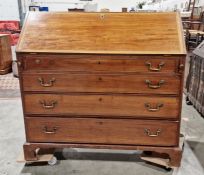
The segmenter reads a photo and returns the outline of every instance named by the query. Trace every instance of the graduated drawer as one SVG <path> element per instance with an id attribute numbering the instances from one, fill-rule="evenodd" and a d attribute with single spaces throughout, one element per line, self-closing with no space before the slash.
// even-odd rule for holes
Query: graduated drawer
<path id="1" fill-rule="evenodd" d="M 180 57 L 173 57 L 151 56 L 125 56 L 117 55 L 111 56 L 89 55 L 27 55 L 24 60 L 24 70 L 45 70 L 64 71 L 95 72 L 156 72 L 169 73 L 178 72 Z"/>
<path id="2" fill-rule="evenodd" d="M 180 104 L 179 98 L 175 97 L 144 96 L 112 95 L 73 95 L 69 94 L 65 95 L 49 94 L 25 94 L 24 98 L 25 112 L 27 114 L 50 115 L 71 115 L 96 116 L 101 116 L 106 117 L 110 116 L 117 117 L 129 117 L 135 118 L 139 117 L 154 118 L 178 118 L 179 114 L 179 110 Z"/>
<path id="3" fill-rule="evenodd" d="M 41 74 L 37 73 L 35 74 L 25 73 L 22 75 L 23 79 L 23 91 L 36 91 L 53 92 L 51 91 L 58 92 L 85 92 L 108 93 L 132 93 L 165 94 L 180 94 L 180 83 L 181 79 L 180 76 L 172 75 L 173 76 L 158 75 L 125 74 L 114 74 L 110 75 L 104 74 L 81 74 L 77 73 L 73 74 L 69 73 L 45 73 Z"/>
<path id="4" fill-rule="evenodd" d="M 107 119 L 73 118 L 33 118 L 25 118 L 27 132 L 27 142 L 58 142 L 81 143 L 110 144 L 138 145 L 170 146 L 177 146 L 178 142 L 179 122 L 171 121 L 138 120 L 112 119 Z"/>

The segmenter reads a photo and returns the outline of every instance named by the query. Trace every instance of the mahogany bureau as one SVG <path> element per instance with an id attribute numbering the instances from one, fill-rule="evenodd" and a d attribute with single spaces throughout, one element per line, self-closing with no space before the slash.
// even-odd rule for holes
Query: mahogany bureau
<path id="1" fill-rule="evenodd" d="M 186 52 L 184 43 L 179 13 L 59 13 L 55 12 L 43 13 L 32 12 L 27 15 L 17 48 L 17 53 L 26 135 L 26 142 L 24 146 L 25 160 L 37 160 L 35 149 L 63 148 L 67 147 L 90 148 L 124 149 L 150 151 L 169 154 L 171 166 L 180 166 L 181 152 L 179 142 L 184 65 Z"/>

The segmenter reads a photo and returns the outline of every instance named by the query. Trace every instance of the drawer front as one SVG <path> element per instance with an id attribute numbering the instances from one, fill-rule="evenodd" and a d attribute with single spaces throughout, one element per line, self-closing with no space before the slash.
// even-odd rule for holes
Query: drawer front
<path id="1" fill-rule="evenodd" d="M 131 117 L 135 118 L 139 117 L 156 118 L 178 118 L 179 114 L 179 98 L 173 97 L 144 96 L 105 95 L 66 95 L 44 94 L 25 94 L 24 98 L 25 100 L 25 113 L 28 114 L 53 115 L 70 115 L 99 116 L 106 117 L 110 116 L 121 117 Z"/>
<path id="2" fill-rule="evenodd" d="M 91 72 L 155 72 L 170 73 L 177 72 L 178 68 L 179 58 L 165 58 L 157 56 L 129 56 L 97 56 L 90 55 L 74 56 L 66 55 L 62 56 L 56 55 L 40 56 L 36 56 L 27 56 L 24 60 L 24 69 L 29 71 L 30 70 L 40 70 L 44 71 L 48 70 L 61 71 L 68 71 Z"/>
<path id="3" fill-rule="evenodd" d="M 60 92 L 85 92 L 108 93 L 132 93 L 165 94 L 180 94 L 180 76 L 164 76 L 154 75 L 156 76 L 148 75 L 117 75 L 111 74 L 113 75 L 101 74 L 74 74 L 62 73 L 56 74 L 58 73 L 52 74 L 30 74 L 26 73 L 28 74 L 23 74 L 23 85 L 24 91 L 38 91 L 53 92 L 51 91 Z"/>
<path id="4" fill-rule="evenodd" d="M 80 143 L 113 144 L 136 145 L 168 146 L 177 146 L 178 142 L 179 122 L 171 121 L 163 121 L 145 120 L 147 121 L 127 119 L 129 120 L 121 119 L 101 119 L 79 118 L 31 118 L 27 117 L 29 118 L 25 118 L 27 131 L 27 138 L 29 142 L 61 142 Z"/>

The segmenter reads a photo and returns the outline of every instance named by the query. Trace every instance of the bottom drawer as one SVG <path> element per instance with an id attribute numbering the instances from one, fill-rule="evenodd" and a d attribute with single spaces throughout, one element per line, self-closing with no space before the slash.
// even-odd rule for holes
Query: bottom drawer
<path id="1" fill-rule="evenodd" d="M 173 121 L 160 121 L 152 120 L 112 119 L 70 118 L 48 118 L 36 117 L 34 118 L 30 117 L 26 117 L 27 141 L 30 142 L 58 142 L 81 143 L 110 144 L 137 145 L 167 146 L 177 146 L 178 142 L 179 122 Z"/>

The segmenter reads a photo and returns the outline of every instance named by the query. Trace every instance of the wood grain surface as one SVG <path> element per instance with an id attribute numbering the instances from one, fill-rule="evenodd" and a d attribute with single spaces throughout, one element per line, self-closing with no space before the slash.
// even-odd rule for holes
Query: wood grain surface
<path id="1" fill-rule="evenodd" d="M 6 74 L 11 71 L 12 59 L 11 45 L 10 40 L 10 36 L 5 34 L 0 34 L 0 75 L 2 74 Z"/>
<path id="2" fill-rule="evenodd" d="M 106 73 L 110 72 L 121 73 L 119 72 L 128 73 L 158 73 L 156 72 L 163 73 L 178 73 L 179 62 L 182 57 L 180 56 L 158 56 L 160 55 L 154 56 L 155 55 L 147 56 L 140 56 L 136 55 L 132 56 L 128 55 L 113 55 L 115 56 L 109 55 L 69 55 L 43 54 L 38 55 L 34 54 L 26 54 L 23 63 L 24 71 L 51 71 L 84 72 L 91 72 L 95 73 L 100 72 Z M 160 71 L 154 71 L 149 69 L 156 69 L 160 68 Z M 161 68 L 158 66 L 162 65 Z"/>
<path id="3" fill-rule="evenodd" d="M 183 80 L 186 53 L 180 16 L 178 13 L 76 13 L 54 12 L 32 12 L 27 15 L 17 48 L 17 55 L 25 124 L 27 142 L 24 146 L 24 152 L 26 160 L 38 160 L 35 151 L 39 148 L 86 147 L 91 148 L 126 149 L 137 149 L 147 151 L 153 151 L 168 154 L 172 165 L 179 166 L 181 158 L 181 150 L 179 144 Z"/>
<path id="4" fill-rule="evenodd" d="M 170 12 L 166 13 L 75 13 L 53 12 L 30 12 L 27 16 L 17 48 L 17 52 L 36 52 L 69 53 L 94 53 L 127 54 L 185 54 L 185 45 L 183 39 L 182 29 L 180 21 L 179 14 Z"/>
<path id="5" fill-rule="evenodd" d="M 116 144 L 122 144 L 129 145 L 127 144 L 144 145 L 171 146 L 177 146 L 177 134 L 179 126 L 178 122 L 170 121 L 154 121 L 149 120 L 145 121 L 141 120 L 132 120 L 116 119 L 118 120 L 110 119 L 93 119 L 71 118 L 31 118 L 27 117 L 25 120 L 27 127 L 27 137 L 29 142 L 62 142 L 81 143 Z M 151 134 L 155 134 L 158 130 L 162 131 L 157 136 L 153 137 L 148 136 L 144 129 L 150 130 Z"/>
<path id="6" fill-rule="evenodd" d="M 181 83 L 180 76 L 167 76 L 160 74 L 153 75 L 151 74 L 147 75 L 129 74 L 101 74 L 69 73 L 46 73 L 42 74 L 36 73 L 31 74 L 23 74 L 23 85 L 24 91 L 53 92 L 80 92 L 87 93 L 85 92 L 94 93 L 119 93 L 152 94 L 169 94 L 178 95 L 180 92 L 179 88 Z M 160 85 L 160 88 L 158 85 L 160 81 L 164 81 L 164 83 Z M 151 86 L 157 86 L 159 87 L 155 89 L 151 88 Z M 147 80 L 151 81 L 151 83 L 146 83 Z M 48 84 L 48 87 L 45 85 Z"/>
<path id="7" fill-rule="evenodd" d="M 142 118 L 140 117 L 149 118 L 154 118 L 167 119 L 169 118 L 178 119 L 179 113 L 179 99 L 175 97 L 170 97 L 148 96 L 138 96 L 116 95 L 71 95 L 67 95 L 45 94 L 25 94 L 25 114 L 52 115 L 59 115 L 57 114 L 65 115 L 69 114 L 70 115 L 84 115 L 85 118 L 88 115 L 92 115 L 92 117 L 99 116 L 109 118 L 107 117 L 114 116 L 115 118 L 119 117 Z M 152 112 L 147 109 L 145 105 L 146 103 L 150 103 L 150 108 L 157 108 L 157 104 L 163 104 L 159 111 Z M 45 101 L 47 106 L 52 105 L 52 102 L 56 102 L 53 109 L 45 109 L 39 101 Z"/>

